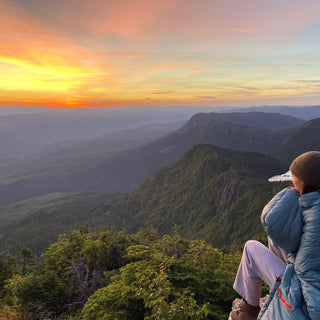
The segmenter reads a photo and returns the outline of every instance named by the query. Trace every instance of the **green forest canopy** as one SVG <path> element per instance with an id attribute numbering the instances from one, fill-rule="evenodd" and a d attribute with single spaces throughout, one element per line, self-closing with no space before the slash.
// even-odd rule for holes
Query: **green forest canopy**
<path id="1" fill-rule="evenodd" d="M 7 272 L 9 280 L 0 282 L 3 301 L 20 311 L 26 319 L 70 319 L 79 320 L 108 319 L 112 320 L 159 319 L 225 319 L 230 309 L 235 293 L 232 288 L 233 279 L 240 259 L 240 252 L 232 250 L 226 254 L 201 240 L 190 240 L 180 237 L 176 229 L 172 236 L 166 235 L 160 237 L 153 228 L 144 228 L 134 234 L 122 232 L 98 231 L 87 226 L 71 232 L 67 235 L 60 235 L 59 240 L 48 248 L 42 256 L 40 261 L 32 265 L 24 265 L 24 270 Z M 1 274 L 5 272 L 2 268 Z"/>

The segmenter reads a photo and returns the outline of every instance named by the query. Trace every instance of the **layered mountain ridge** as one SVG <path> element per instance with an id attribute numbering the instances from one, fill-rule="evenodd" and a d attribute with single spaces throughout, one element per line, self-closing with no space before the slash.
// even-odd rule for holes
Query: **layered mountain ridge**
<path id="1" fill-rule="evenodd" d="M 196 115 L 183 127 L 170 133 L 159 139 L 143 146 L 119 152 L 113 155 L 107 154 L 103 156 L 92 154 L 69 160 L 65 158 L 61 159 L 52 155 L 55 160 L 43 162 L 35 160 L 32 164 L 13 176 L 0 180 L 0 205 L 2 205 L 52 192 L 85 192 L 89 191 L 110 192 L 126 192 L 134 190 L 146 179 L 162 167 L 173 163 L 193 146 L 199 144 L 210 144 L 235 150 L 263 152 L 268 153 L 278 148 L 287 137 L 296 131 L 302 120 L 276 114 L 266 114 L 256 112 L 241 114 L 240 124 L 236 123 L 238 114 L 204 114 Z M 275 131 L 273 121 L 279 129 Z M 263 116 L 267 116 L 267 121 L 263 121 Z M 288 124 L 296 126 L 287 128 Z M 195 124 L 200 121 L 199 125 Z"/>
<path id="2" fill-rule="evenodd" d="M 44 158 L 39 158 L 18 173 L 0 180 L 0 216 L 3 222 L 0 232 L 1 245 L 0 251 L 9 252 L 24 244 L 38 252 L 42 251 L 58 234 L 80 226 L 86 221 L 114 230 L 126 229 L 134 232 L 146 224 L 155 227 L 161 234 L 170 233 L 175 225 L 180 225 L 183 236 L 201 238 L 219 247 L 242 243 L 249 238 L 263 239 L 264 234 L 260 225 L 259 215 L 266 202 L 278 191 L 289 183 L 271 183 L 267 181 L 269 177 L 286 172 L 292 158 L 301 153 L 310 150 L 320 150 L 320 118 L 306 121 L 273 113 L 267 114 L 254 112 L 241 114 L 231 113 L 220 114 L 214 113 L 194 115 L 184 126 L 152 142 L 135 148 L 129 141 L 130 148 L 112 150 L 118 147 L 110 142 L 107 150 L 100 150 L 104 140 L 93 140 L 75 145 L 71 144 L 51 149 Z M 125 147 L 128 140 L 123 140 Z M 140 143 L 138 138 L 134 143 Z"/>

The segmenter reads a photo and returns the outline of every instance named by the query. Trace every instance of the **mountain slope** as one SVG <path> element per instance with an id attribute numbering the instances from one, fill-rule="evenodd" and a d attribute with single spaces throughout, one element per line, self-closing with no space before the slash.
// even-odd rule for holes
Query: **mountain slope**
<path id="1" fill-rule="evenodd" d="M 301 126 L 304 120 L 288 115 L 284 115 L 276 112 L 271 113 L 259 112 L 239 112 L 221 113 L 213 112 L 211 113 L 199 113 L 193 116 L 188 122 L 187 127 L 197 126 L 208 123 L 214 120 L 219 121 L 261 128 L 270 129 L 274 129 L 278 130 L 296 126 Z"/>
<path id="2" fill-rule="evenodd" d="M 215 246 L 221 247 L 234 243 L 241 243 L 251 237 L 260 238 L 264 235 L 260 222 L 260 213 L 266 203 L 283 184 L 267 182 L 267 178 L 285 170 L 282 164 L 273 158 L 261 154 L 235 151 L 207 145 L 199 145 L 194 147 L 180 158 L 175 164 L 163 168 L 149 178 L 133 192 L 114 198 L 104 194 L 53 194 L 20 202 L 0 208 L 0 218 L 2 222 L 0 230 L 1 241 L 0 252 L 10 248 L 18 252 L 21 246 L 28 246 L 39 253 L 51 242 L 55 240 L 57 234 L 78 227 L 86 221 L 113 230 L 121 230 L 136 231 L 147 224 L 155 227 L 161 234 L 170 233 L 175 225 L 181 225 L 181 235 L 206 239 Z"/>
<path id="3" fill-rule="evenodd" d="M 1 222 L 0 229 L 0 253 L 5 253 L 18 254 L 21 248 L 28 247 L 38 255 L 47 247 L 56 240 L 58 234 L 66 233 L 72 229 L 80 228 L 86 221 L 95 222 L 95 210 L 98 208 L 102 209 L 104 204 L 114 196 L 107 194 L 88 194 L 82 193 L 66 194 L 58 193 L 56 194 L 48 194 L 44 196 L 21 201 L 7 206 L 0 207 L 0 218 Z"/>
<path id="4" fill-rule="evenodd" d="M 281 106 L 269 105 L 265 105 L 267 106 L 251 107 L 240 108 L 236 107 L 226 109 L 224 112 L 252 112 L 254 111 L 268 113 L 279 113 L 284 115 L 288 115 L 301 119 L 308 121 L 307 120 L 315 119 L 320 117 L 320 106 L 303 106 L 299 107 L 295 106 L 287 106 L 279 105 Z"/>
<path id="5" fill-rule="evenodd" d="M 212 242 L 214 246 L 220 246 L 228 245 L 235 241 L 240 243 L 251 236 L 262 236 L 263 232 L 260 223 L 260 214 L 263 207 L 266 203 L 283 184 L 273 184 L 268 182 L 266 178 L 284 170 L 283 165 L 275 159 L 256 153 L 241 152 L 219 148 L 211 145 L 199 145 L 194 147 L 173 165 L 163 168 L 147 180 L 136 190 L 110 202 L 106 208 L 107 226 L 112 229 L 117 229 L 123 227 L 134 232 L 146 223 L 151 225 L 158 229 L 160 233 L 167 233 L 171 231 L 175 224 L 180 225 L 182 234 L 189 237 L 200 237 Z M 236 228 L 241 226 L 241 230 Z"/>
<path id="6" fill-rule="evenodd" d="M 320 117 L 309 121 L 305 123 L 293 133 L 287 137 L 279 147 L 272 152 L 272 155 L 287 164 L 290 164 L 292 160 L 302 153 L 312 150 L 316 150 L 320 151 Z"/>
<path id="7" fill-rule="evenodd" d="M 277 112 L 285 115 L 289 115 L 305 120 L 309 120 L 313 119 L 318 118 L 320 117 L 320 107 L 319 105 L 317 106 L 306 106 L 300 107 L 280 106 L 263 106 L 257 109 L 257 111 L 268 112 Z"/>

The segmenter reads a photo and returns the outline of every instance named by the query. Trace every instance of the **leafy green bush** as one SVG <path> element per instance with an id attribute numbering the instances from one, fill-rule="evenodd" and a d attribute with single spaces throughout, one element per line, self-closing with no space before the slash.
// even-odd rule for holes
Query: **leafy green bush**
<path id="1" fill-rule="evenodd" d="M 128 257 L 135 260 L 120 269 L 120 274 L 112 277 L 112 281 L 107 287 L 97 290 L 95 294 L 91 296 L 82 311 L 82 319 L 131 319 L 135 320 L 144 319 L 166 319 L 170 320 L 197 319 L 225 319 L 235 296 L 232 285 L 239 258 L 237 254 L 224 255 L 221 251 L 215 249 L 201 241 L 191 241 L 176 236 L 166 236 L 149 246 L 141 245 L 135 245 L 128 248 Z"/>
<path id="2" fill-rule="evenodd" d="M 178 320 L 225 319 L 235 296 L 232 285 L 240 257 L 238 253 L 233 252 L 226 254 L 203 241 L 183 239 L 179 236 L 176 229 L 173 236 L 158 237 L 154 229 L 144 228 L 136 234 L 128 234 L 124 232 L 112 233 L 108 231 L 89 231 L 84 228 L 60 236 L 58 241 L 49 247 L 43 255 L 41 261 L 26 273 L 15 274 L 7 283 L 6 288 L 10 297 L 19 307 L 25 319 L 48 319 L 121 320 Z"/>

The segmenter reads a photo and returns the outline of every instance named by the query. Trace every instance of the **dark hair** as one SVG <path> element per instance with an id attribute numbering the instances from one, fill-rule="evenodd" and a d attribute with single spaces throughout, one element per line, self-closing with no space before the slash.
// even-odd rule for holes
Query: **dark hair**
<path id="1" fill-rule="evenodd" d="M 315 186 L 307 185 L 303 184 L 303 187 L 302 194 L 306 194 L 307 193 L 319 191 L 320 193 L 320 186 Z"/>

